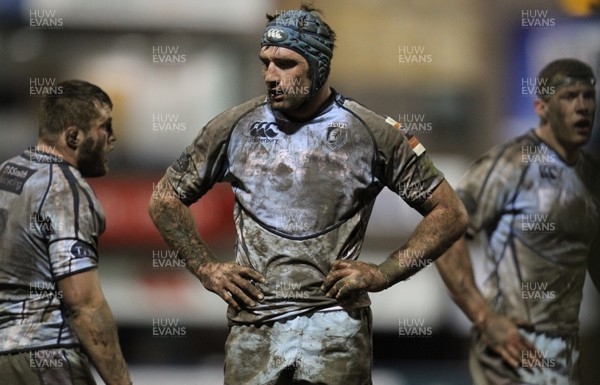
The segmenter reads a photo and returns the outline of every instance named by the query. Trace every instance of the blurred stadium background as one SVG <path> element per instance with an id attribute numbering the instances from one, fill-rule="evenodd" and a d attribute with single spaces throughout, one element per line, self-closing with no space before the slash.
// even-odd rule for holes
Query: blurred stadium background
<path id="1" fill-rule="evenodd" d="M 118 322 L 123 350 L 137 384 L 222 384 L 222 352 L 227 330 L 224 304 L 190 275 L 161 241 L 147 214 L 146 205 L 163 171 L 193 139 L 198 129 L 219 112 L 264 92 L 257 53 L 266 15 L 297 8 L 300 1 L 260 0 L 170 0 L 1 0 L 0 11 L 0 159 L 11 157 L 37 141 L 37 107 L 44 88 L 64 79 L 81 78 L 103 87 L 114 101 L 114 125 L 118 139 L 111 160 L 111 175 L 91 182 L 105 208 L 108 228 L 100 243 L 102 287 Z M 337 90 L 384 115 L 409 124 L 452 184 L 456 182 L 476 155 L 536 125 L 529 82 L 546 62 L 559 57 L 576 57 L 589 62 L 600 76 L 600 2 L 591 0 L 515 0 L 505 1 L 455 0 L 447 3 L 433 0 L 317 0 L 312 3 L 325 12 L 325 18 L 338 34 L 330 82 Z M 470 385 L 466 359 L 469 323 L 450 299 L 435 268 L 428 268 L 408 281 L 373 296 L 376 385 Z M 387 190 L 376 204 L 363 254 L 365 260 L 379 261 L 405 240 L 420 217 Z M 232 196 L 227 185 L 220 185 L 194 207 L 200 232 L 224 261 L 233 257 Z M 599 295 L 587 281 L 581 315 L 581 335 L 586 385 L 599 384 L 600 332 Z M 594 137 L 587 150 L 599 157 L 600 135 L 597 118 Z M 421 333 L 407 336 L 407 324 L 420 326 Z M 481 248 L 476 244 L 475 260 L 481 258 Z"/>

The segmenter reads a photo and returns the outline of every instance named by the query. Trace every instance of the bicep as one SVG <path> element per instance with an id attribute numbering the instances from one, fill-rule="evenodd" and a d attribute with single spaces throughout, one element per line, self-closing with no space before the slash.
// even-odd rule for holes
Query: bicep
<path id="1" fill-rule="evenodd" d="M 416 208 L 424 217 L 435 210 L 448 210 L 453 215 L 458 215 L 461 221 L 466 218 L 466 211 L 463 204 L 454 190 L 444 178 L 440 183 L 426 200 Z"/>
<path id="2" fill-rule="evenodd" d="M 468 222 L 468 218 L 464 207 L 454 191 L 447 181 L 443 180 L 424 203 L 416 208 L 424 217 L 418 226 L 415 232 L 421 235 L 421 247 L 428 244 L 431 250 L 436 250 L 436 258 L 438 257 L 460 237 L 463 235 L 467 228 Z"/>
<path id="3" fill-rule="evenodd" d="M 161 190 L 159 192 L 155 191 L 152 195 L 149 203 L 148 210 L 151 217 L 156 224 L 161 215 L 168 214 L 180 213 L 189 211 L 188 205 L 182 201 L 176 191 L 169 182 L 168 175 L 166 175 L 158 182 L 157 186 L 161 186 Z"/>
<path id="4" fill-rule="evenodd" d="M 104 296 L 102 292 L 97 269 L 95 269 L 67 276 L 58 281 L 58 287 L 62 295 L 64 304 L 72 311 L 88 307 L 94 307 L 98 306 L 104 302 Z"/>

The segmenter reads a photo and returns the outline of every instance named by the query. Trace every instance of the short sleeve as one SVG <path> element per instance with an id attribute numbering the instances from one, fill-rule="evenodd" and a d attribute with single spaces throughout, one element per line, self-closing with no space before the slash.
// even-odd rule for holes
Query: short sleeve
<path id="1" fill-rule="evenodd" d="M 444 179 L 442 172 L 437 169 L 426 153 L 425 148 L 415 137 L 405 133 L 400 128 L 384 122 L 377 129 L 375 134 L 378 147 L 378 151 L 382 164 L 382 171 L 381 176 L 385 185 L 399 196 L 412 207 L 418 207 L 430 197 L 433 192 Z"/>
<path id="2" fill-rule="evenodd" d="M 234 122 L 231 112 L 225 112 L 214 119 L 201 129 L 192 144 L 185 149 L 177 160 L 167 169 L 166 177 L 171 186 L 175 191 L 177 197 L 184 203 L 188 205 L 197 201 L 216 183 L 221 182 L 227 170 L 227 140 Z"/>
<path id="3" fill-rule="evenodd" d="M 104 229 L 104 217 L 98 202 L 93 195 L 86 182 L 77 178 L 70 170 L 65 167 L 58 174 L 51 185 L 44 203 L 38 212 L 34 213 L 31 221 L 48 240 L 48 246 L 51 271 L 53 276 L 58 279 L 77 273 L 96 268 L 98 262 L 97 245 L 98 237 Z"/>
<path id="4" fill-rule="evenodd" d="M 457 192 L 469 214 L 470 223 L 469 234 L 473 235 L 485 228 L 494 227 L 503 214 L 515 193 L 514 189 L 522 170 L 519 156 L 509 145 L 494 148 L 475 161 L 456 187 Z"/>

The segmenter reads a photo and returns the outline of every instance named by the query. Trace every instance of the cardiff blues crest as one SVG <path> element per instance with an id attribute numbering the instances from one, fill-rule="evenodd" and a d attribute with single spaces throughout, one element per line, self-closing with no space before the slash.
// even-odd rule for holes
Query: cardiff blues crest
<path id="1" fill-rule="evenodd" d="M 347 123 L 341 122 L 332 122 L 327 127 L 327 134 L 326 143 L 329 148 L 333 150 L 339 149 L 341 147 L 347 142 L 348 134 L 347 127 Z"/>

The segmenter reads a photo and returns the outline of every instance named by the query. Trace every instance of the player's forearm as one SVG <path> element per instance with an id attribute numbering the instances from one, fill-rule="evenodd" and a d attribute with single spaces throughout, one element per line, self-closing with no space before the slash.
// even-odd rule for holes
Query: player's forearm
<path id="1" fill-rule="evenodd" d="M 201 265 L 210 262 L 218 262 L 210 250 L 204 243 L 198 234 L 195 225 L 190 209 L 174 196 L 168 195 L 152 196 L 149 207 L 149 213 L 154 223 L 165 242 L 171 249 L 176 251 L 178 257 L 186 261 L 186 268 L 197 276 L 198 269 Z M 162 179 L 160 183 L 166 183 Z"/>
<path id="2" fill-rule="evenodd" d="M 463 236 L 442 256 L 436 260 L 436 266 L 454 301 L 465 314 L 477 327 L 481 329 L 492 311 L 482 295 L 476 284 L 466 242 Z"/>
<path id="3" fill-rule="evenodd" d="M 88 306 L 77 309 L 72 309 L 71 324 L 83 348 L 100 375 L 106 384 L 124 385 L 132 383 L 119 344 L 116 325 L 111 312 L 105 300 L 96 306 Z"/>
<path id="4" fill-rule="evenodd" d="M 467 228 L 468 220 L 465 208 L 447 182 L 443 182 L 423 208 L 425 215 L 404 246 L 392 253 L 388 259 L 378 266 L 387 275 L 390 286 L 406 279 L 430 264 L 440 256 L 458 239 L 463 235 Z"/>

